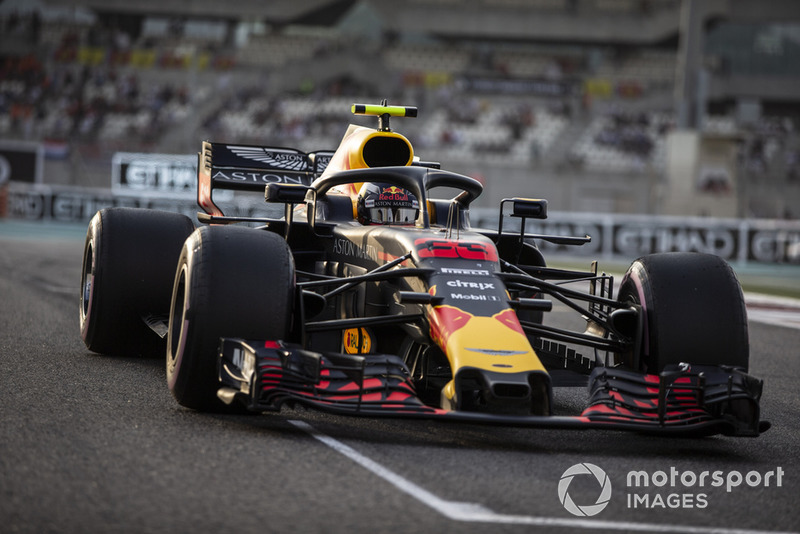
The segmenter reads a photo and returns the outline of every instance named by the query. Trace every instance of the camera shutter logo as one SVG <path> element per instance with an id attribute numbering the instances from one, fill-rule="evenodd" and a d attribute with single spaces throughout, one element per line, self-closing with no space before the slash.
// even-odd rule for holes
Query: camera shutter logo
<path id="1" fill-rule="evenodd" d="M 609 478 L 605 472 L 599 467 L 590 463 L 580 463 L 572 466 L 564 472 L 559 482 L 558 489 L 559 500 L 566 510 L 577 516 L 592 516 L 596 515 L 606 508 L 611 498 L 611 483 Z M 579 475 L 590 475 L 594 476 L 601 488 L 599 496 L 594 504 L 580 506 L 576 504 L 569 495 L 568 490 L 573 478 Z"/>

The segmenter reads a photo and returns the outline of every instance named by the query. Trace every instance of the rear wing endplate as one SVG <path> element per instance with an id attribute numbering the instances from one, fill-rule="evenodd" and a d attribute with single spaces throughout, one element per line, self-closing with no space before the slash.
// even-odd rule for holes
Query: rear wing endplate
<path id="1" fill-rule="evenodd" d="M 224 216 L 223 212 L 213 201 L 212 194 L 214 189 L 264 192 L 266 185 L 270 183 L 280 183 L 308 185 L 325 170 L 335 151 L 320 151 L 305 153 L 295 149 L 236 144 L 216 143 L 205 141 L 198 155 L 198 177 L 197 200 L 199 207 L 212 216 Z"/>

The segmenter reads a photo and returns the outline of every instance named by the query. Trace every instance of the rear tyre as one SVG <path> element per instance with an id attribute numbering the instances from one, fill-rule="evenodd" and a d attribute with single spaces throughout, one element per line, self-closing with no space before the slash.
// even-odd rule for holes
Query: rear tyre
<path id="1" fill-rule="evenodd" d="M 194 229 L 192 221 L 182 214 L 143 209 L 127 208 L 109 208 L 97 212 L 89 224 L 85 242 L 82 268 L 80 310 L 80 330 L 82 339 L 89 350 L 105 354 L 160 356 L 165 353 L 166 340 L 161 338 L 145 324 L 143 317 L 150 314 L 168 316 L 170 305 L 170 299 L 175 268 L 183 243 Z"/>
<path id="2" fill-rule="evenodd" d="M 694 253 L 665 253 L 645 256 L 634 261 L 623 278 L 617 300 L 641 306 L 643 332 L 642 330 L 639 362 L 634 361 L 633 354 L 622 355 L 623 365 L 649 373 L 660 373 L 667 364 L 681 363 L 735 366 L 747 371 L 749 360 L 749 345 L 746 310 L 741 288 L 731 267 L 722 259 L 714 255 Z"/>
<path id="3" fill-rule="evenodd" d="M 167 347 L 167 380 L 169 388 L 180 405 L 202 411 L 237 411 L 236 407 L 226 406 L 216 395 L 219 386 L 218 371 L 218 350 L 220 337 L 251 339 L 289 340 L 295 285 L 294 263 L 289 247 L 281 237 L 268 231 L 239 227 L 216 226 L 199 228 L 187 239 L 179 258 L 174 280 Z"/>

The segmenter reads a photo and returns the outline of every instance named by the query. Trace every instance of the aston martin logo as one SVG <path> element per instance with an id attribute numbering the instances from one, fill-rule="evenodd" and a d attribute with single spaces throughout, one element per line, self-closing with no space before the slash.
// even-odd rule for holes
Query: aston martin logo
<path id="1" fill-rule="evenodd" d="M 260 162 L 267 165 L 271 168 L 295 171 L 305 171 L 308 167 L 308 161 L 306 155 L 290 150 L 285 150 L 252 146 L 225 145 L 229 150 L 238 156 L 247 159 Z"/>

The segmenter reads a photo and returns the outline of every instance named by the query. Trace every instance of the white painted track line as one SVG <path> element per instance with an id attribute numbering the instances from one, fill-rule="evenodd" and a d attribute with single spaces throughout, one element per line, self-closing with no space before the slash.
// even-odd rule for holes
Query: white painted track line
<path id="1" fill-rule="evenodd" d="M 297 420 L 288 420 L 292 425 L 306 432 L 314 438 L 337 452 L 347 457 L 394 487 L 451 520 L 466 522 L 526 525 L 544 527 L 562 527 L 574 530 L 634 531 L 638 532 L 655 533 L 714 534 L 789 534 L 772 531 L 710 527 L 697 527 L 685 525 L 667 525 L 651 523 L 583 519 L 502 514 L 496 513 L 481 504 L 446 500 L 421 487 L 343 443 L 326 435 L 305 422 Z"/>

